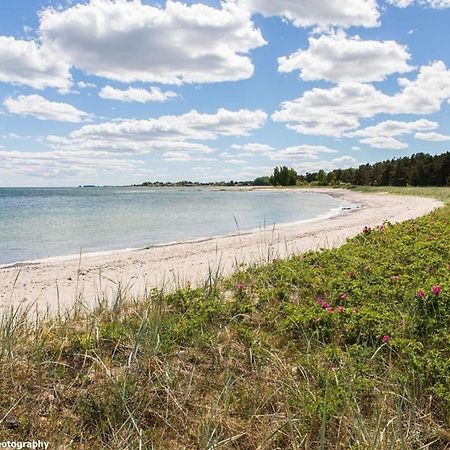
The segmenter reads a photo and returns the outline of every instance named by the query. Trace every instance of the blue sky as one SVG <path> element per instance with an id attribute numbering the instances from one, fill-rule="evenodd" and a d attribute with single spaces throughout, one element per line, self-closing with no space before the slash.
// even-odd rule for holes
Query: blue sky
<path id="1" fill-rule="evenodd" d="M 348 167 L 424 151 L 435 155 L 450 148 L 450 53 L 449 42 L 450 0 L 287 0 L 173 1 L 131 0 L 48 1 L 3 0 L 0 21 L 0 186 L 59 186 L 85 184 L 127 184 L 153 180 L 174 181 L 184 179 L 207 181 L 249 179 L 270 173 L 274 165 L 288 165 L 302 172 Z"/>

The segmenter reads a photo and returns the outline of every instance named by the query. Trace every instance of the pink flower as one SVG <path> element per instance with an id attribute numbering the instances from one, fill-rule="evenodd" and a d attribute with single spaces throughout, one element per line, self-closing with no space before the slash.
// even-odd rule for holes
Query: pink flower
<path id="1" fill-rule="evenodd" d="M 337 312 L 339 313 L 343 313 L 345 310 L 346 309 L 342 306 L 338 306 L 336 309 Z"/>
<path id="2" fill-rule="evenodd" d="M 417 291 L 416 296 L 419 298 L 424 298 L 426 297 L 426 293 L 425 292 L 423 289 L 421 289 Z"/>
<path id="3" fill-rule="evenodd" d="M 371 231 L 371 227 L 367 226 L 366 225 L 363 229 L 363 233 L 366 234 L 370 234 L 372 230 Z"/>
<path id="4" fill-rule="evenodd" d="M 239 290 L 243 290 L 245 289 L 245 285 L 243 283 L 240 283 L 236 284 L 236 289 Z"/>
<path id="5" fill-rule="evenodd" d="M 346 301 L 347 299 L 348 301 L 349 295 L 348 293 L 347 293 L 342 293 L 340 296 L 340 300 Z"/>
<path id="6" fill-rule="evenodd" d="M 391 275 L 390 281 L 393 283 L 397 283 L 395 282 L 399 281 L 400 277 L 399 275 L 394 275 L 392 277 Z"/>
<path id="7" fill-rule="evenodd" d="M 384 335 L 382 338 L 382 342 L 384 343 L 388 343 L 391 339 L 392 338 L 388 335 Z"/>
<path id="8" fill-rule="evenodd" d="M 327 311 L 331 313 L 334 311 L 334 308 L 330 306 L 326 308 Z"/>
<path id="9" fill-rule="evenodd" d="M 431 290 L 432 292 L 436 297 L 440 295 L 442 291 L 442 289 L 440 285 L 436 285 L 434 286 L 433 286 Z"/>

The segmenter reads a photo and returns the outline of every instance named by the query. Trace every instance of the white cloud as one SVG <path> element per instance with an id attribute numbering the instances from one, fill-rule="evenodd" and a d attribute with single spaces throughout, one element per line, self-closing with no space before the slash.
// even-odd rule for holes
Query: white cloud
<path id="1" fill-rule="evenodd" d="M 339 151 L 325 146 L 304 144 L 278 149 L 275 148 L 266 144 L 256 143 L 248 143 L 246 144 L 235 144 L 230 147 L 234 150 L 237 150 L 265 156 L 274 161 L 307 159 L 317 159 L 319 154 L 335 154 Z"/>
<path id="2" fill-rule="evenodd" d="M 334 26 L 346 27 L 355 26 L 373 27 L 379 25 L 378 20 L 380 14 L 376 0 L 275 0 L 244 0 L 252 12 L 259 12 L 266 16 L 280 16 L 291 21 L 297 26 L 302 27 L 306 27 L 318 25 L 323 28 Z"/>
<path id="3" fill-rule="evenodd" d="M 417 139 L 428 141 L 441 142 L 446 141 L 450 141 L 450 137 L 449 135 L 445 135 L 435 132 L 424 133 L 422 132 L 417 132 L 414 137 Z"/>
<path id="4" fill-rule="evenodd" d="M 388 0 L 389 3 L 395 6 L 402 8 L 408 7 L 414 3 L 414 0 Z"/>
<path id="5" fill-rule="evenodd" d="M 94 125 L 86 125 L 71 133 L 70 137 L 76 139 L 86 139 L 97 140 L 107 139 L 111 141 L 127 139 L 132 141 L 177 140 L 183 141 L 188 139 L 201 140 L 211 140 L 223 136 L 241 136 L 248 135 L 250 131 L 260 128 L 266 122 L 267 114 L 260 110 L 251 111 L 244 109 L 236 111 L 231 111 L 221 108 L 214 114 L 203 114 L 193 110 L 185 114 L 177 116 L 163 116 L 156 119 L 142 120 L 129 120 L 118 122 L 110 122 Z"/>
<path id="6" fill-rule="evenodd" d="M 10 175 L 13 174 L 47 178 L 89 175 L 94 175 L 100 172 L 134 172 L 142 166 L 143 162 L 139 160 L 119 159 L 115 159 L 109 158 L 107 153 L 93 152 L 46 151 L 40 152 L 4 151 L 0 150 L 0 170 Z"/>
<path id="7" fill-rule="evenodd" d="M 243 151 L 248 153 L 263 154 L 270 154 L 274 149 L 273 147 L 267 144 L 255 143 L 248 143 L 246 144 L 234 144 L 230 147 L 234 150 L 236 150 Z"/>
<path id="8" fill-rule="evenodd" d="M 69 71 L 69 66 L 65 63 L 57 56 L 43 47 L 39 46 L 35 41 L 16 40 L 14 37 L 0 36 L 0 81 L 10 83 L 25 85 L 38 89 L 43 89 L 46 87 L 52 87 L 64 90 L 68 90 L 71 84 L 71 79 Z"/>
<path id="9" fill-rule="evenodd" d="M 431 7 L 434 8 L 441 9 L 450 7 L 450 0 L 422 0 L 421 3 Z"/>
<path id="10" fill-rule="evenodd" d="M 287 122 L 289 128 L 300 133 L 333 136 L 338 137 L 359 127 L 361 118 L 370 118 L 382 113 L 389 114 L 430 114 L 440 110 L 442 102 L 450 97 L 450 72 L 443 62 L 439 61 L 420 68 L 416 79 L 410 80 L 403 78 L 398 79 L 401 90 L 393 95 L 388 95 L 378 90 L 370 84 L 358 83 L 344 83 L 329 89 L 317 88 L 305 92 L 303 96 L 294 100 L 282 103 L 281 108 L 272 115 L 273 120 L 277 122 Z"/>
<path id="11" fill-rule="evenodd" d="M 81 89 L 92 88 L 96 88 L 96 85 L 94 83 L 81 81 L 77 83 L 77 87 Z"/>
<path id="12" fill-rule="evenodd" d="M 350 165 L 357 163 L 358 161 L 357 159 L 351 156 L 345 155 L 342 156 L 337 158 L 333 158 L 332 162 L 337 163 L 341 163 L 352 164 Z"/>
<path id="13" fill-rule="evenodd" d="M 322 79 L 338 83 L 356 81 L 366 82 L 384 80 L 386 76 L 395 73 L 407 72 L 413 69 L 407 62 L 411 57 L 405 46 L 401 45 L 394 41 L 361 40 L 357 37 L 348 38 L 343 32 L 330 35 L 323 35 L 318 38 L 309 37 L 309 48 L 305 50 L 300 50 L 287 57 L 278 58 L 279 72 L 291 72 L 300 69 L 300 77 L 306 81 L 318 80 Z"/>
<path id="14" fill-rule="evenodd" d="M 252 77 L 254 68 L 248 54 L 251 50 L 266 44 L 260 32 L 252 22 L 250 14 L 236 2 L 229 1 L 223 3 L 220 10 L 200 3 L 189 6 L 183 3 L 168 0 L 164 8 L 144 4 L 139 0 L 91 0 L 60 11 L 49 7 L 40 13 L 40 34 L 43 44 L 56 56 L 71 65 L 92 74 L 124 82 L 144 81 L 177 84 L 193 82 L 207 82 L 234 81 Z"/>
<path id="15" fill-rule="evenodd" d="M 388 2 L 397 7 L 404 8 L 412 5 L 415 3 L 420 5 L 437 9 L 442 9 L 450 7 L 450 0 L 388 0 Z"/>
<path id="16" fill-rule="evenodd" d="M 302 145 L 287 147 L 283 149 L 274 151 L 268 156 L 273 160 L 290 160 L 313 159 L 318 159 L 319 154 L 333 154 L 338 153 L 338 151 L 324 146 L 310 145 L 303 144 Z"/>
<path id="17" fill-rule="evenodd" d="M 316 172 L 320 170 L 330 171 L 341 168 L 356 167 L 360 164 L 357 159 L 347 155 L 346 155 L 329 160 L 325 160 L 303 161 L 300 163 L 293 166 L 299 173 L 304 174 L 308 172 Z"/>
<path id="18" fill-rule="evenodd" d="M 408 122 L 388 120 L 388 121 L 381 122 L 374 126 L 368 127 L 346 134 L 347 137 L 355 137 L 364 138 L 360 140 L 361 143 L 370 145 L 371 147 L 389 149 L 401 149 L 408 148 L 408 145 L 395 137 L 398 137 L 420 131 L 435 130 L 439 125 L 435 122 L 429 121 L 425 119 L 420 119 L 420 120 Z"/>
<path id="19" fill-rule="evenodd" d="M 408 148 L 408 144 L 405 143 L 393 137 L 387 136 L 374 136 L 372 137 L 368 137 L 360 140 L 360 143 L 365 144 L 375 148 L 388 149 L 398 150 Z"/>
<path id="20" fill-rule="evenodd" d="M 196 155 L 190 152 L 182 151 L 165 151 L 163 155 L 164 160 L 170 162 L 180 162 L 203 161 L 213 161 L 216 159 L 208 157 Z"/>
<path id="21" fill-rule="evenodd" d="M 179 95 L 172 91 L 162 91 L 156 87 L 152 87 L 148 90 L 130 87 L 125 90 L 116 89 L 108 85 L 100 89 L 99 95 L 101 98 L 120 101 L 123 102 L 137 102 L 141 103 L 152 102 L 164 102 L 172 98 L 177 98 Z"/>
<path id="22" fill-rule="evenodd" d="M 21 95 L 16 98 L 8 97 L 4 102 L 4 104 L 10 113 L 26 116 L 32 116 L 41 120 L 48 120 L 78 123 L 91 119 L 92 115 L 77 109 L 71 105 L 66 103 L 52 102 L 38 95 Z"/>
<path id="23" fill-rule="evenodd" d="M 408 145 L 396 138 L 400 136 L 420 131 L 424 131 L 433 130 L 437 128 L 439 124 L 423 119 L 411 122 L 395 121 L 390 120 L 382 122 L 374 126 L 369 127 L 357 130 L 354 132 L 346 134 L 347 137 L 361 137 L 360 143 L 369 145 L 374 148 L 391 149 L 398 150 L 408 148 Z"/>
<path id="24" fill-rule="evenodd" d="M 101 150 L 112 153 L 135 153 L 168 152 L 172 160 L 178 156 L 180 152 L 191 155 L 192 159 L 194 155 L 211 153 L 215 150 L 208 145 L 194 141 L 205 141 L 214 140 L 222 136 L 246 136 L 252 131 L 263 126 L 267 118 L 267 114 L 260 110 L 251 111 L 247 110 L 230 111 L 225 109 L 220 109 L 214 114 L 201 114 L 194 110 L 180 116 L 163 116 L 155 119 L 143 120 L 132 119 L 84 126 L 70 133 L 67 137 L 49 135 L 47 139 L 51 146 L 56 149 L 79 150 Z"/>

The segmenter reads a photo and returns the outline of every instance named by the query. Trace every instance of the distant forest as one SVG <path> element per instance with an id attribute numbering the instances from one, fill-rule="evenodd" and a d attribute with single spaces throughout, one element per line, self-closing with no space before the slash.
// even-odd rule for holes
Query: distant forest
<path id="1" fill-rule="evenodd" d="M 328 172 L 322 170 L 304 175 L 297 174 L 295 170 L 287 167 L 276 167 L 272 176 L 268 177 L 261 177 L 254 180 L 253 184 L 257 186 L 269 185 L 278 186 L 290 186 L 298 184 L 336 185 L 343 184 L 377 186 L 450 186 L 450 151 L 443 154 L 434 156 L 422 153 L 415 154 L 409 157 L 404 157 L 371 164 L 362 165 L 357 168 L 338 169 Z"/>

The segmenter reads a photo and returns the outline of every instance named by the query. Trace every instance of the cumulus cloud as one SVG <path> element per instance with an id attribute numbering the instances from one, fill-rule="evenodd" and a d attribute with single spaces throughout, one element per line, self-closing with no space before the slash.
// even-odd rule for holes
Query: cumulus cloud
<path id="1" fill-rule="evenodd" d="M 360 140 L 360 143 L 369 145 L 370 146 L 376 148 L 386 149 L 397 150 L 408 148 L 408 144 L 405 143 L 393 137 L 389 136 L 371 136 L 373 137 L 368 137 Z"/>
<path id="2" fill-rule="evenodd" d="M 64 90 L 68 90 L 71 84 L 71 79 L 69 69 L 69 65 L 64 62 L 56 55 L 47 49 L 38 45 L 35 41 L 30 41 L 18 40 L 13 37 L 0 36 L 0 81 L 10 83 L 30 86 L 36 89 L 43 89 L 47 87 L 52 87 Z"/>
<path id="3" fill-rule="evenodd" d="M 351 156 L 347 155 L 343 155 L 343 156 L 332 159 L 322 160 L 302 161 L 298 163 L 293 165 L 293 166 L 299 173 L 304 174 L 308 172 L 316 172 L 320 170 L 330 171 L 341 168 L 355 167 L 359 165 L 358 160 Z"/>
<path id="4" fill-rule="evenodd" d="M 442 9 L 450 7 L 450 0 L 388 0 L 388 2 L 397 7 L 404 8 L 416 4 L 437 9 Z"/>
<path id="5" fill-rule="evenodd" d="M 273 147 L 266 144 L 256 143 L 248 143 L 246 144 L 235 144 L 230 148 L 237 150 L 265 156 L 274 161 L 281 161 L 288 160 L 292 161 L 306 159 L 318 159 L 320 154 L 333 154 L 338 153 L 338 150 L 324 146 L 303 144 L 295 146 L 291 146 L 279 149 Z"/>
<path id="6" fill-rule="evenodd" d="M 374 27 L 379 25 L 378 21 L 380 14 L 376 0 L 276 0 L 244 0 L 251 11 L 260 13 L 266 16 L 280 16 L 290 21 L 296 26 L 303 27 L 318 26 L 324 28 L 331 26 L 347 27 L 354 26 Z"/>
<path id="7" fill-rule="evenodd" d="M 395 73 L 407 72 L 414 69 L 407 64 L 411 56 L 405 46 L 401 45 L 394 41 L 362 40 L 358 37 L 349 38 L 343 33 L 328 35 L 323 35 L 318 38 L 309 37 L 309 48 L 305 50 L 300 50 L 287 57 L 278 58 L 279 72 L 285 72 L 300 71 L 300 76 L 304 81 L 326 80 L 338 83 L 355 81 L 366 82 L 384 80 L 386 76 Z"/>
<path id="8" fill-rule="evenodd" d="M 234 81 L 252 77 L 254 67 L 248 54 L 251 50 L 266 44 L 260 32 L 252 22 L 250 13 L 237 2 L 227 1 L 218 9 L 200 3 L 189 6 L 181 2 L 167 1 L 164 8 L 145 4 L 138 0 L 91 0 L 63 10 L 48 8 L 40 13 L 40 34 L 43 44 L 60 59 L 73 66 L 95 75 L 124 82 L 144 81 L 177 84 L 195 82 L 207 82 Z"/>
<path id="9" fill-rule="evenodd" d="M 77 87 L 81 89 L 94 88 L 96 88 L 96 85 L 94 83 L 81 81 L 77 83 Z"/>
<path id="10" fill-rule="evenodd" d="M 0 150 L 0 170 L 8 174 L 13 174 L 44 178 L 90 175 L 93 175 L 99 172 L 134 172 L 143 165 L 143 161 L 126 159 L 115 159 L 108 157 L 108 153 L 94 152 L 86 152 L 50 151 L 38 152 L 6 151 Z"/>
<path id="11" fill-rule="evenodd" d="M 450 136 L 448 135 L 444 135 L 436 132 L 422 133 L 424 132 L 419 132 L 414 135 L 416 139 L 428 141 L 437 142 L 450 141 Z"/>
<path id="12" fill-rule="evenodd" d="M 146 120 L 140 120 L 132 119 L 84 126 L 72 132 L 67 136 L 48 136 L 47 141 L 55 149 L 102 151 L 113 153 L 141 153 L 162 152 L 171 155 L 173 160 L 181 153 L 190 154 L 192 158 L 196 155 L 212 153 L 215 149 L 199 141 L 211 141 L 223 136 L 247 136 L 252 131 L 262 127 L 267 119 L 267 114 L 260 110 L 251 111 L 247 110 L 230 111 L 225 109 L 220 109 L 214 114 L 203 114 L 193 110 L 186 114 L 175 116 L 167 116 Z"/>
<path id="13" fill-rule="evenodd" d="M 126 90 L 116 89 L 108 85 L 100 89 L 99 95 L 101 98 L 120 101 L 123 102 L 136 102 L 140 103 L 153 102 L 164 102 L 170 99 L 177 98 L 179 95 L 172 91 L 162 91 L 156 87 L 152 87 L 148 90 L 130 87 Z"/>
<path id="14" fill-rule="evenodd" d="M 398 80 L 400 87 L 400 91 L 392 95 L 385 94 L 372 85 L 364 83 L 343 83 L 329 89 L 315 88 L 304 93 L 302 97 L 281 104 L 281 108 L 272 115 L 274 121 L 288 123 L 288 128 L 304 134 L 324 135 L 338 137 L 359 127 L 361 118 L 370 118 L 382 113 L 389 114 L 430 114 L 440 110 L 442 102 L 450 97 L 450 72 L 442 61 L 438 61 L 426 66 L 421 67 L 416 78 L 412 80 L 402 78 Z"/>
<path id="15" fill-rule="evenodd" d="M 32 116 L 40 120 L 51 120 L 56 121 L 77 123 L 91 119 L 92 115 L 77 109 L 73 106 L 66 103 L 52 102 L 39 95 L 21 95 L 16 98 L 9 97 L 4 101 L 4 105 L 10 113 L 26 116 Z"/>
<path id="16" fill-rule="evenodd" d="M 194 110 L 182 115 L 163 116 L 159 118 L 146 120 L 129 120 L 118 122 L 109 122 L 93 125 L 86 125 L 70 134 L 71 138 L 99 140 L 108 139 L 112 141 L 126 139 L 137 141 L 160 140 L 212 140 L 222 136 L 239 136 L 248 135 L 250 131 L 260 128 L 266 122 L 267 114 L 260 110 L 251 111 L 246 109 L 231 111 L 221 108 L 214 114 L 203 114 Z"/>
<path id="17" fill-rule="evenodd" d="M 172 162 L 181 162 L 204 161 L 213 161 L 216 159 L 208 157 L 197 155 L 194 153 L 187 151 L 175 151 L 171 150 L 163 153 L 163 157 L 165 161 Z"/>
<path id="18" fill-rule="evenodd" d="M 357 130 L 354 132 L 346 134 L 347 137 L 356 137 L 363 138 L 359 141 L 372 147 L 387 149 L 403 149 L 409 146 L 395 137 L 411 134 L 415 132 L 433 130 L 439 127 L 438 123 L 423 119 L 420 120 L 407 122 L 390 120 L 378 123 L 377 125 Z"/>

